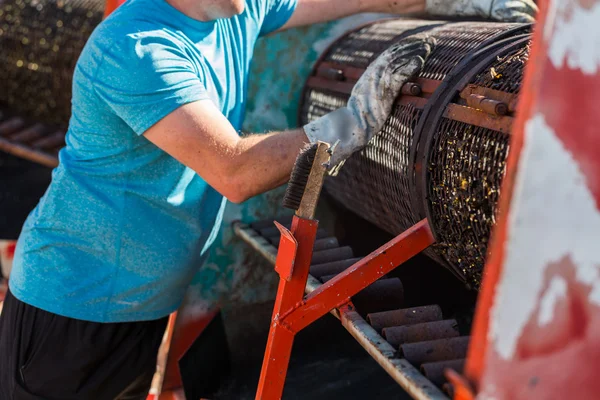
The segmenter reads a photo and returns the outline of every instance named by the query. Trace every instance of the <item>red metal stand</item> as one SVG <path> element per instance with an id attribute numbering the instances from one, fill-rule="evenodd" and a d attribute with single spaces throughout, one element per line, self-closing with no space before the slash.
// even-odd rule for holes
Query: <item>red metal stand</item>
<path id="1" fill-rule="evenodd" d="M 294 216 L 290 232 L 279 223 L 275 223 L 281 232 L 281 239 L 275 269 L 280 276 L 280 281 L 256 398 L 258 400 L 272 400 L 281 399 L 295 334 L 335 308 L 353 309 L 350 298 L 435 242 L 427 220 L 421 221 L 320 287 L 304 298 L 304 292 L 309 272 L 318 223 L 316 220 L 305 219 Z"/>

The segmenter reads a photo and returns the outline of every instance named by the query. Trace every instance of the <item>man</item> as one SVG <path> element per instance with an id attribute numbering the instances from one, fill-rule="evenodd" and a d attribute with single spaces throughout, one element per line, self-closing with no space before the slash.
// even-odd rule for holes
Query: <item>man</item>
<path id="1" fill-rule="evenodd" d="M 532 0 L 263 0 L 128 0 L 94 31 L 80 57 L 73 79 L 72 116 L 66 142 L 49 188 L 25 224 L 17 248 L 8 294 L 0 323 L 0 399 L 140 399 L 146 396 L 155 367 L 156 354 L 169 314 L 180 305 L 189 282 L 215 236 L 226 199 L 237 203 L 278 186 L 287 181 L 299 148 L 312 141 L 338 142 L 333 162 L 343 160 L 366 144 L 381 128 L 403 83 L 419 72 L 434 43 L 426 37 L 401 42 L 376 59 L 357 84 L 347 106 L 301 129 L 258 135 L 238 136 L 244 113 L 247 75 L 256 38 L 271 32 L 367 11 L 397 13 L 422 12 L 444 16 L 475 16 L 514 21 L 531 21 L 536 9 Z"/>

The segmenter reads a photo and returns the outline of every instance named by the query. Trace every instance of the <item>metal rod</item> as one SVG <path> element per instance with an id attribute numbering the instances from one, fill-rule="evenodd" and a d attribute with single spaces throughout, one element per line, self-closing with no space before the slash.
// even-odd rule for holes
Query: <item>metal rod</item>
<path id="1" fill-rule="evenodd" d="M 400 347 L 402 354 L 412 365 L 419 365 L 429 362 L 440 361 L 465 358 L 466 356 L 469 340 L 469 336 L 451 338 L 428 341 L 424 342 L 403 344 Z"/>
<path id="2" fill-rule="evenodd" d="M 316 240 L 313 249 L 314 252 L 324 250 L 340 247 L 338 241 L 336 237 L 326 237 L 328 238 L 324 238 Z"/>
<path id="3" fill-rule="evenodd" d="M 281 318 L 290 330 L 297 332 L 310 324 L 333 309 L 345 303 L 353 296 L 398 266 L 422 251 L 435 242 L 428 222 L 424 219 L 337 276 L 306 297 L 303 303 Z"/>
<path id="4" fill-rule="evenodd" d="M 404 296 L 403 285 L 399 278 L 389 278 L 385 279 L 381 279 L 368 286 L 352 297 L 352 302 L 361 315 L 365 315 L 371 312 L 377 312 L 401 307 L 404 301 Z M 322 276 L 320 279 L 324 283 L 332 279 L 337 275 Z"/>
<path id="5" fill-rule="evenodd" d="M 7 137 L 21 129 L 25 125 L 25 121 L 21 118 L 17 117 L 14 117 L 1 122 L 0 123 L 0 136 Z"/>
<path id="6" fill-rule="evenodd" d="M 336 275 L 342 272 L 352 265 L 361 260 L 359 258 L 351 258 L 349 259 L 313 265 L 311 266 L 310 273 L 314 276 L 318 278 L 329 275 Z"/>
<path id="7" fill-rule="evenodd" d="M 343 326 L 382 368 L 408 393 L 416 400 L 449 400 L 446 396 L 407 361 L 398 357 L 397 351 L 378 334 L 362 317 L 359 313 L 346 307 L 341 307 L 331 311 L 332 315 L 341 320 Z M 305 293 L 309 294 L 318 289 L 322 284 L 312 276 L 309 276 Z"/>
<path id="8" fill-rule="evenodd" d="M 449 400 L 446 396 L 405 359 L 398 358 L 397 351 L 378 334 L 356 311 L 335 309 L 329 311 L 332 315 L 341 320 L 344 327 L 371 356 L 396 382 L 416 400 Z M 234 224 L 235 233 L 254 248 L 257 237 L 246 234 L 244 230 L 236 227 L 245 225 L 238 222 Z M 310 294 L 321 287 L 322 283 L 309 274 L 306 282 L 305 293 Z M 266 259 L 274 265 L 276 261 L 270 257 Z"/>
<path id="9" fill-rule="evenodd" d="M 396 347 L 402 344 L 420 342 L 455 337 L 460 336 L 456 320 L 446 320 L 429 322 L 410 325 L 384 328 L 382 334 L 392 346 Z"/>
<path id="10" fill-rule="evenodd" d="M 2 138 L 0 138 L 0 150 L 5 152 L 37 163 L 51 168 L 55 168 L 58 164 L 58 158 L 43 152 L 37 150 L 33 150 L 23 145 L 12 142 Z"/>
<path id="11" fill-rule="evenodd" d="M 270 262 L 274 265 L 276 260 L 277 250 L 276 248 L 257 232 L 246 224 L 237 221 L 233 223 L 233 227 L 235 234 L 247 243 Z"/>
<path id="12" fill-rule="evenodd" d="M 345 246 L 326 250 L 318 251 L 313 254 L 312 261 L 312 265 L 321 264 L 336 261 L 344 260 L 349 259 L 354 257 L 353 251 L 351 247 Z"/>
<path id="13" fill-rule="evenodd" d="M 37 123 L 11 135 L 9 138 L 11 141 L 24 144 L 36 139 L 42 137 L 47 130 L 47 127 L 40 123 Z"/>
<path id="14" fill-rule="evenodd" d="M 381 332 L 383 328 L 405 325 L 429 322 L 437 321 L 442 319 L 442 312 L 439 305 L 430 305 L 425 306 L 375 313 L 367 314 L 367 319 L 374 329 Z"/>
<path id="15" fill-rule="evenodd" d="M 465 361 L 464 357 L 463 359 L 459 359 L 453 360 L 428 363 L 423 364 L 420 369 L 424 376 L 438 386 L 442 386 L 447 380 L 444 374 L 446 369 L 451 369 L 459 373 L 463 372 Z"/>
<path id="16" fill-rule="evenodd" d="M 342 308 L 340 311 L 340 317 L 342 324 L 348 331 L 371 356 L 398 384 L 416 400 L 447 400 L 446 396 L 405 359 L 398 358 L 394 348 L 382 338 L 377 333 L 357 312 Z"/>
<path id="17" fill-rule="evenodd" d="M 510 134 L 513 118 L 509 116 L 500 116 L 492 118 L 485 112 L 456 104 L 451 103 L 448 104 L 444 113 L 444 117 L 466 123 L 486 128 L 508 134 Z"/>
<path id="18" fill-rule="evenodd" d="M 258 231 L 265 228 L 272 227 L 274 226 L 273 220 L 263 220 L 259 221 L 256 221 L 249 224 L 250 227 L 255 230 Z M 276 221 L 285 226 L 289 228 L 291 226 L 292 218 L 293 220 L 293 215 L 289 215 L 287 216 L 282 217 L 278 218 L 275 218 Z"/>

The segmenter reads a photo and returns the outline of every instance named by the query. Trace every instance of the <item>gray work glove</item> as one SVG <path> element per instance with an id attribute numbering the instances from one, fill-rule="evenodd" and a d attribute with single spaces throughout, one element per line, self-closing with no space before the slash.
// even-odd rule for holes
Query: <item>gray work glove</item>
<path id="1" fill-rule="evenodd" d="M 346 159 L 353 153 L 365 147 L 371 138 L 381 130 L 392 110 L 392 107 L 404 84 L 419 74 L 434 44 L 434 39 L 423 36 L 414 36 L 397 43 L 381 54 L 366 70 L 354 87 L 347 105 L 320 118 L 304 126 L 304 130 L 311 143 L 321 141 L 336 145 L 330 162 L 333 166 Z"/>
<path id="2" fill-rule="evenodd" d="M 426 12 L 430 15 L 438 16 L 463 17 L 481 17 L 506 22 L 516 22 L 529 23 L 534 22 L 538 9 L 534 0 L 426 0 Z"/>

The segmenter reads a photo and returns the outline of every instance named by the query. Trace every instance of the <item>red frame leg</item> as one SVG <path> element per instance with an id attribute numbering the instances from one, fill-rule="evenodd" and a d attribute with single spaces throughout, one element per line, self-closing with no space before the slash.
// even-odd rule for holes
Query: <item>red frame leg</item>
<path id="1" fill-rule="evenodd" d="M 291 232 L 277 224 L 282 234 L 275 267 L 280 276 L 280 282 L 273 314 L 273 322 L 270 330 L 256 398 L 258 400 L 274 400 L 281 399 L 295 334 L 335 308 L 338 308 L 350 302 L 350 298 L 435 242 L 427 220 L 421 221 L 320 287 L 304 299 L 304 292 L 308 276 L 318 222 L 294 217 Z"/>

